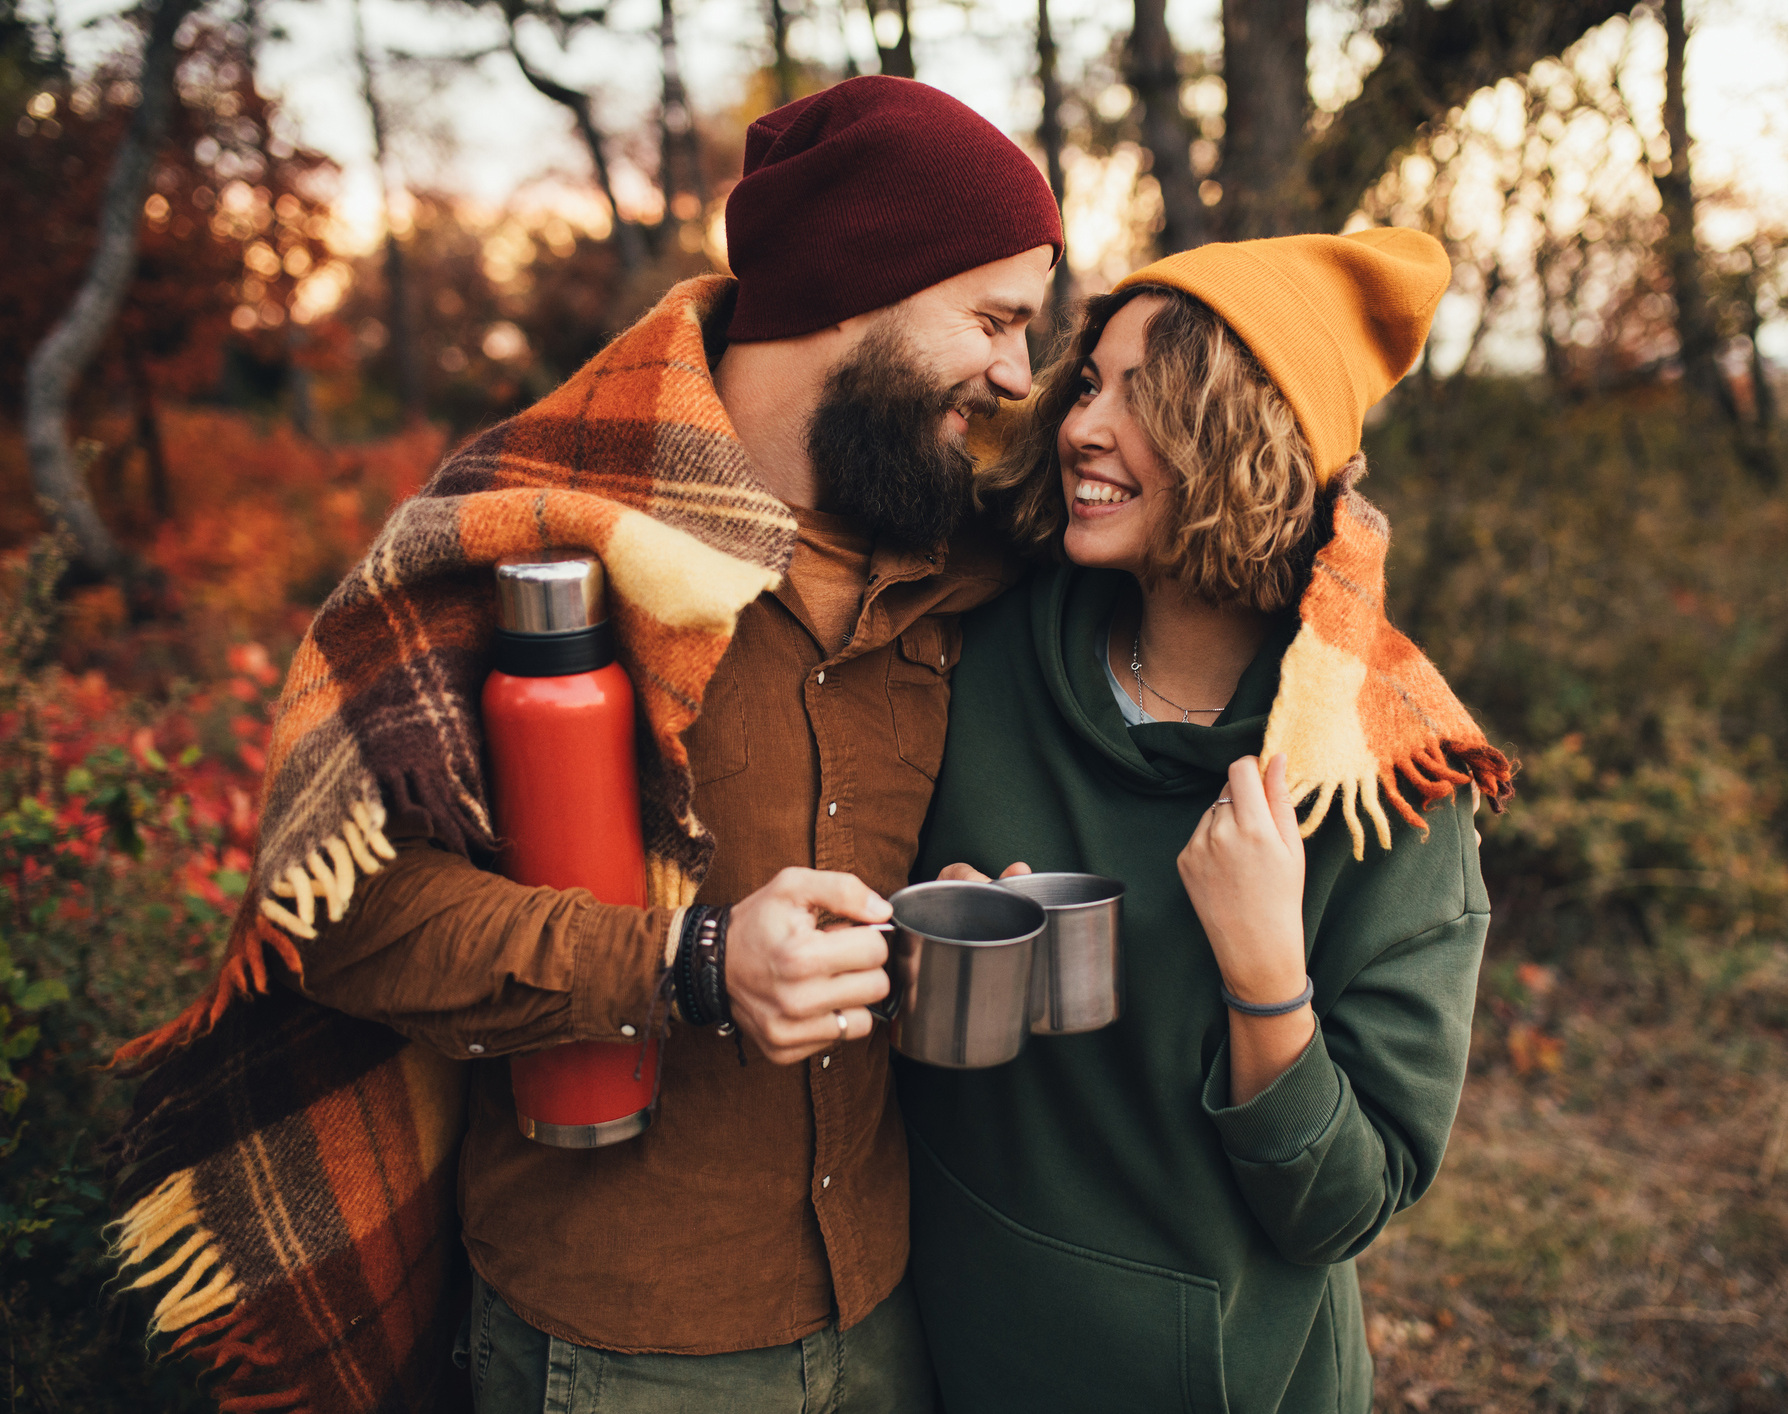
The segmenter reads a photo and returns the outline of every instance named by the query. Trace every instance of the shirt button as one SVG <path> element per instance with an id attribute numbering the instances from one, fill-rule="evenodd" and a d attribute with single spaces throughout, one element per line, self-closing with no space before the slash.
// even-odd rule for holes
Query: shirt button
<path id="1" fill-rule="evenodd" d="M 631 1038 L 636 1035 L 636 1028 L 630 1024 L 623 1024 L 620 1029 L 622 1036 Z"/>
<path id="2" fill-rule="evenodd" d="M 825 681 L 826 677 L 824 670 L 818 672 L 816 680 L 817 684 L 823 685 Z"/>
<path id="3" fill-rule="evenodd" d="M 835 816 L 837 808 L 837 804 L 835 801 L 829 803 L 827 809 L 828 816 Z"/>
<path id="4" fill-rule="evenodd" d="M 829 1068 L 831 1057 L 827 1055 L 821 1058 L 822 1069 Z"/>
<path id="5" fill-rule="evenodd" d="M 821 1183 L 822 1189 L 828 1189 L 830 1184 L 831 1180 L 829 1175 L 822 1177 Z"/>
<path id="6" fill-rule="evenodd" d="M 468 1053 L 476 1055 L 480 1055 L 484 1053 L 486 1048 L 482 1043 L 470 1043 L 467 1047 Z"/>

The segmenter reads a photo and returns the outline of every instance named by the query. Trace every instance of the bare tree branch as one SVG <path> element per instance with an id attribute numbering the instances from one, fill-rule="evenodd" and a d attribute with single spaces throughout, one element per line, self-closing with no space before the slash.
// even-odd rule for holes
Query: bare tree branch
<path id="1" fill-rule="evenodd" d="M 1506 76 L 1523 73 L 1541 58 L 1560 54 L 1588 30 L 1633 8 L 1632 0 L 1458 0 L 1437 9 L 1429 0 L 1406 0 L 1395 17 L 1373 32 L 1385 58 L 1366 78 L 1361 93 L 1338 113 L 1308 152 L 1308 178 L 1315 198 L 1306 229 L 1338 231 L 1371 185 L 1382 175 L 1394 154 L 1426 123 L 1463 104 L 1473 92 Z"/>
<path id="2" fill-rule="evenodd" d="M 73 538 L 79 560 L 90 573 L 101 576 L 129 575 L 134 569 L 99 516 L 68 441 L 67 414 L 74 388 L 115 321 L 134 274 L 142 209 L 154 159 L 164 135 L 174 98 L 177 35 L 183 20 L 197 8 L 198 0 L 163 0 L 152 19 L 144 42 L 137 107 L 116 154 L 99 213 L 97 245 L 85 277 L 68 311 L 33 352 L 26 369 L 24 407 L 26 440 L 35 490 Z"/>
<path id="3" fill-rule="evenodd" d="M 521 5 L 512 2 L 504 6 L 508 38 L 507 48 L 525 80 L 541 94 L 570 111 L 591 158 L 598 186 L 610 211 L 616 248 L 623 271 L 630 275 L 645 266 L 647 255 L 643 235 L 637 225 L 623 216 L 615 198 L 603 135 L 596 121 L 590 96 L 556 81 L 533 66 L 521 52 L 516 33 L 517 21 L 530 12 Z"/>

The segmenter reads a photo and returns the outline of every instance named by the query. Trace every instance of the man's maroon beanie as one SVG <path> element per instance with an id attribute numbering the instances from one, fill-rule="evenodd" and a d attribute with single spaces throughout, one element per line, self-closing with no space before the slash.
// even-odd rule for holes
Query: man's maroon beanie
<path id="1" fill-rule="evenodd" d="M 953 98 L 913 79 L 858 77 L 772 111 L 748 128 L 743 177 L 728 197 L 726 213 L 729 264 L 741 284 L 727 338 L 741 342 L 791 338 L 893 303 L 952 276 L 1048 244 L 1059 259 L 1063 246 L 1061 219 L 1048 185 L 1032 161 L 993 125 Z"/>

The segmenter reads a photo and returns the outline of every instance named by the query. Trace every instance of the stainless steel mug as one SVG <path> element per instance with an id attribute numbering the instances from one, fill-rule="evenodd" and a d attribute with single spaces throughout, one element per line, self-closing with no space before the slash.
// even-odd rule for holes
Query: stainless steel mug
<path id="1" fill-rule="evenodd" d="M 1028 1033 L 1033 944 L 1047 926 L 1043 906 L 1012 891 L 987 883 L 936 881 L 909 886 L 892 895 L 889 968 L 894 988 L 886 1005 L 877 1008 L 878 1014 L 892 1013 L 891 1040 L 894 1047 L 912 1059 L 950 1068 L 980 1068 L 1003 1064 L 1018 1055 Z"/>
<path id="2" fill-rule="evenodd" d="M 1122 967 L 1121 930 L 1124 884 L 1117 880 L 1084 873 L 1048 872 L 1002 879 L 999 884 L 1043 905 L 1048 925 L 1034 947 L 1030 989 L 1030 1031 L 1034 1034 L 1073 1034 L 1100 1029 L 1121 1015 Z"/>

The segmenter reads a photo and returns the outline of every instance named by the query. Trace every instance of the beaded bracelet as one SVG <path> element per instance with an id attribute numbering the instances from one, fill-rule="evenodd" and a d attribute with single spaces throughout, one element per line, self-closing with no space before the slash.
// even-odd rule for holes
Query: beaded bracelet
<path id="1" fill-rule="evenodd" d="M 1236 997 L 1220 982 L 1220 993 L 1225 1004 L 1230 1008 L 1245 1015 L 1267 1017 L 1290 1014 L 1300 1009 L 1312 1000 L 1314 993 L 1314 982 L 1307 976 L 1304 988 L 1294 999 L 1282 1003 L 1265 1005 L 1246 1002 Z"/>

